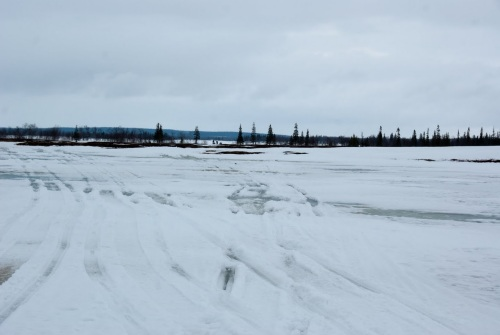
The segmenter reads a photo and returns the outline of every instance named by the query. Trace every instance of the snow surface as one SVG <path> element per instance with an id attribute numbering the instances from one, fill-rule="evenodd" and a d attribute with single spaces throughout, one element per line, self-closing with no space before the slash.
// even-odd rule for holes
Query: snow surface
<path id="1" fill-rule="evenodd" d="M 416 148 L 358 148 L 300 149 L 305 155 L 284 154 L 285 149 L 264 149 L 263 155 L 227 155 L 205 154 L 205 149 L 153 148 L 131 149 L 111 149 L 80 147 L 22 147 L 0 142 L 0 334 L 420 334 L 500 334 L 500 165 L 452 162 L 448 159 L 500 159 L 498 147 Z"/>

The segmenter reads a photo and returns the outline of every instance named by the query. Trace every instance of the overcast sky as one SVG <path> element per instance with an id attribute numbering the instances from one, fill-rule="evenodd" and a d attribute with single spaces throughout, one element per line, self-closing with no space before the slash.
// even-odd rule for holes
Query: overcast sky
<path id="1" fill-rule="evenodd" d="M 93 126 L 154 127 L 158 121 L 166 128 L 190 130 L 197 126 L 202 130 L 237 130 L 240 123 L 249 132 L 254 121 L 259 132 L 266 132 L 270 123 L 277 133 L 292 133 L 295 121 L 301 130 L 327 135 L 376 134 L 380 125 L 388 135 L 400 127 L 403 136 L 409 137 L 414 129 L 420 132 L 438 125 L 453 136 L 460 130 L 485 128 L 489 134 L 494 126 L 500 130 L 500 0 L 362 0 L 346 1 L 324 0 L 156 0 L 26 0 L 20 1 L 0 0 L 0 126 L 20 126 L 25 123 L 36 123 L 39 127 L 84 125 Z"/>

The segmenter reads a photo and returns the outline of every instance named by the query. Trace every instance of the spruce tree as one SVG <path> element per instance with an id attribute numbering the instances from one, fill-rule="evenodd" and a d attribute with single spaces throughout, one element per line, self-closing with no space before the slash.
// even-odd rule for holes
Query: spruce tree
<path id="1" fill-rule="evenodd" d="M 353 147 L 358 147 L 359 145 L 359 140 L 358 138 L 354 133 L 349 140 L 348 145 L 348 146 Z"/>
<path id="2" fill-rule="evenodd" d="M 395 139 L 395 146 L 400 147 L 401 145 L 401 139 L 400 132 L 400 128 L 398 127 L 396 132 Z"/>
<path id="3" fill-rule="evenodd" d="M 376 146 L 380 146 L 380 148 L 383 144 L 383 143 L 382 126 L 380 126 L 379 132 L 377 136 L 377 139 Z"/>
<path id="4" fill-rule="evenodd" d="M 164 138 L 164 136 L 162 126 L 160 123 L 157 123 L 155 132 L 153 137 L 154 141 L 158 143 L 162 143 Z"/>
<path id="5" fill-rule="evenodd" d="M 293 146 L 297 145 L 299 142 L 299 134 L 297 122 L 296 124 L 295 122 L 294 129 L 291 139 L 290 144 Z"/>
<path id="6" fill-rule="evenodd" d="M 417 137 L 416 130 L 414 130 L 411 140 L 411 145 L 413 146 L 417 146 Z"/>
<path id="7" fill-rule="evenodd" d="M 274 143 L 275 143 L 275 136 L 273 132 L 272 125 L 269 125 L 268 132 L 266 138 L 266 145 L 268 145 L 268 146 Z"/>
<path id="8" fill-rule="evenodd" d="M 196 126 L 194 132 L 194 138 L 195 144 L 197 144 L 199 139 L 200 139 L 200 132 L 198 126 Z"/>
<path id="9" fill-rule="evenodd" d="M 81 135 L 79 130 L 77 125 L 75 128 L 72 136 L 74 141 L 77 142 L 81 139 Z"/>
<path id="10" fill-rule="evenodd" d="M 256 130 L 255 121 L 252 126 L 252 130 L 250 139 L 251 143 L 255 145 L 257 141 L 257 137 Z"/>
<path id="11" fill-rule="evenodd" d="M 310 138 L 309 131 L 307 128 L 305 139 L 305 146 L 309 146 L 310 142 Z"/>
<path id="12" fill-rule="evenodd" d="M 159 127 L 159 123 L 157 123 L 153 137 L 153 140 L 156 142 L 158 142 Z"/>
<path id="13" fill-rule="evenodd" d="M 445 133 L 442 138 L 441 143 L 441 145 L 445 146 L 449 146 L 451 145 L 451 141 L 449 133 Z"/>
<path id="14" fill-rule="evenodd" d="M 442 139 L 441 136 L 440 127 L 441 126 L 437 125 L 436 134 L 435 144 L 436 146 L 440 146 L 442 145 L 441 140 Z"/>
<path id="15" fill-rule="evenodd" d="M 237 145 L 242 145 L 244 144 L 244 140 L 243 137 L 241 124 L 240 123 L 239 130 L 239 131 L 237 139 Z"/>

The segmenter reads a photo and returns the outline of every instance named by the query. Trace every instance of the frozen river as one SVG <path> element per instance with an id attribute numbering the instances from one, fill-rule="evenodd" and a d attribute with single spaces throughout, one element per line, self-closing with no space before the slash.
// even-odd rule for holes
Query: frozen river
<path id="1" fill-rule="evenodd" d="M 282 148 L 265 149 L 258 155 L 221 155 L 202 149 L 157 148 L 115 149 L 80 147 L 22 147 L 0 142 L 0 334 L 390 334 L 500 334 L 500 164 L 455 162 L 450 159 L 500 159 L 499 147 L 296 149 L 307 154 L 295 155 Z"/>

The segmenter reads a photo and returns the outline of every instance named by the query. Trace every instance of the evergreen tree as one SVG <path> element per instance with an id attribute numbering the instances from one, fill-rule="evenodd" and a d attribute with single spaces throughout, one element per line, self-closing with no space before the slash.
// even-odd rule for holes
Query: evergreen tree
<path id="1" fill-rule="evenodd" d="M 155 132 L 153 137 L 154 141 L 158 143 L 162 143 L 164 139 L 164 136 L 162 126 L 160 123 L 157 123 Z"/>
<path id="2" fill-rule="evenodd" d="M 419 141 L 418 142 L 420 146 L 425 146 L 425 138 L 424 133 L 420 133 L 419 137 Z"/>
<path id="3" fill-rule="evenodd" d="M 268 145 L 268 146 L 275 143 L 276 142 L 274 133 L 273 132 L 272 125 L 269 125 L 268 132 L 266 138 L 266 145 Z"/>
<path id="4" fill-rule="evenodd" d="M 440 127 L 438 124 L 437 127 L 435 134 L 436 133 L 435 145 L 437 146 L 441 146 L 442 145 L 441 141 L 442 137 L 441 139 Z"/>
<path id="5" fill-rule="evenodd" d="M 200 132 L 198 126 L 196 126 L 194 132 L 194 138 L 195 144 L 197 144 L 199 139 L 200 139 Z"/>
<path id="6" fill-rule="evenodd" d="M 257 141 L 257 137 L 256 130 L 255 121 L 252 126 L 252 131 L 251 133 L 250 142 L 255 145 Z"/>
<path id="7" fill-rule="evenodd" d="M 451 141 L 449 133 L 445 133 L 442 137 L 441 141 L 441 145 L 444 146 L 449 146 L 451 145 Z"/>
<path id="8" fill-rule="evenodd" d="M 242 145 L 244 144 L 244 140 L 243 137 L 241 124 L 240 123 L 239 130 L 239 131 L 237 139 L 237 145 Z"/>
<path id="9" fill-rule="evenodd" d="M 349 140 L 348 145 L 351 147 L 358 147 L 359 145 L 359 140 L 358 138 L 354 133 Z"/>
<path id="10" fill-rule="evenodd" d="M 311 146 L 316 146 L 318 143 L 318 137 L 317 135 L 315 136 L 311 136 L 309 141 Z"/>
<path id="11" fill-rule="evenodd" d="M 411 140 L 411 145 L 413 146 L 417 146 L 417 137 L 416 130 L 414 130 Z"/>
<path id="12" fill-rule="evenodd" d="M 299 143 L 301 146 L 304 145 L 305 141 L 305 139 L 303 131 L 302 130 L 301 135 L 299 139 Z"/>
<path id="13" fill-rule="evenodd" d="M 434 130 L 433 135 L 431 139 L 431 144 L 432 146 L 436 146 L 436 130 Z"/>
<path id="14" fill-rule="evenodd" d="M 382 126 L 380 126 L 379 132 L 377 138 L 376 146 L 380 146 L 380 148 L 383 144 L 383 143 Z"/>
<path id="15" fill-rule="evenodd" d="M 395 141 L 395 146 L 399 147 L 400 145 L 401 147 L 401 139 L 400 132 L 400 128 L 398 127 L 396 132 Z"/>
<path id="16" fill-rule="evenodd" d="M 75 142 L 78 142 L 81 138 L 81 134 L 78 128 L 78 126 L 76 126 L 73 133 L 72 137 Z"/>
<path id="17" fill-rule="evenodd" d="M 307 129 L 305 138 L 304 142 L 305 146 L 309 146 L 310 144 L 310 139 L 309 130 Z"/>
<path id="18" fill-rule="evenodd" d="M 299 134 L 297 122 L 296 124 L 295 122 L 294 129 L 291 139 L 290 144 L 291 145 L 293 146 L 298 145 L 299 141 Z"/>
<path id="19" fill-rule="evenodd" d="M 159 127 L 159 123 L 157 123 L 153 137 L 153 140 L 156 142 L 158 142 Z"/>

